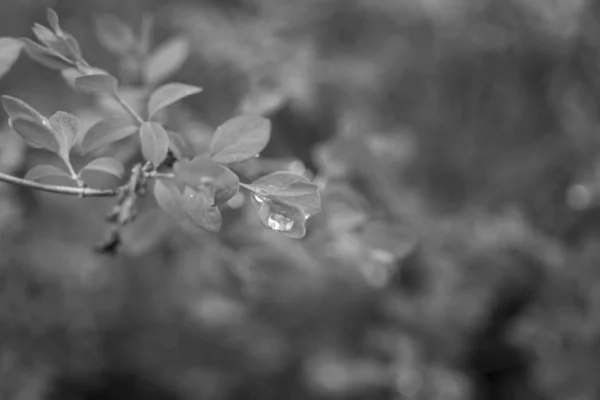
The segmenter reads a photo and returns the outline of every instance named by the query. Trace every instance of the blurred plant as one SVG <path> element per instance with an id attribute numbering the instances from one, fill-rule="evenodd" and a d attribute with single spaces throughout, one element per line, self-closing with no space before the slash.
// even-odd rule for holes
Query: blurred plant
<path id="1" fill-rule="evenodd" d="M 115 252 L 121 243 L 121 229 L 137 217 L 139 199 L 145 196 L 150 185 L 158 205 L 193 236 L 205 230 L 216 232 L 220 230 L 222 222 L 220 207 L 231 201 L 241 188 L 250 194 L 263 226 L 290 237 L 301 238 L 306 235 L 305 220 L 321 210 L 319 187 L 303 176 L 285 171 L 277 171 L 250 183 L 243 183 L 230 166 L 258 157 L 270 139 L 271 121 L 259 116 L 243 115 L 230 119 L 217 128 L 206 151 L 197 151 L 183 135 L 167 130 L 160 121 L 160 112 L 184 98 L 200 93 L 202 88 L 182 83 L 160 84 L 182 66 L 189 52 L 186 40 L 177 36 L 150 51 L 151 18 L 145 17 L 139 36 L 123 21 L 109 15 L 98 18 L 97 33 L 101 43 L 110 51 L 120 56 L 122 74 L 127 80 L 141 84 L 146 92 L 144 108 L 131 105 L 121 93 L 119 80 L 104 70 L 92 66 L 84 59 L 78 41 L 60 26 L 58 16 L 52 9 L 47 9 L 48 28 L 37 23 L 32 28 L 38 43 L 26 38 L 0 38 L 0 76 L 8 71 L 22 51 L 42 65 L 61 72 L 66 81 L 78 92 L 112 99 L 126 114 L 115 114 L 98 122 L 85 131 L 79 117 L 60 110 L 48 118 L 20 99 L 6 95 L 2 96 L 2 104 L 9 117 L 9 126 L 31 146 L 52 152 L 60 158 L 62 165 L 36 165 L 22 178 L 0 173 L 0 180 L 38 190 L 82 197 L 117 197 L 117 204 L 106 218 L 112 224 L 108 240 L 99 247 L 102 252 Z M 74 149 L 84 156 L 137 134 L 145 163 L 134 164 L 125 183 L 115 189 L 99 189 L 88 187 L 82 176 L 84 171 L 97 171 L 123 178 L 126 168 L 115 157 L 92 158 L 83 168 L 75 169 L 69 156 Z M 68 178 L 72 184 L 64 186 L 37 182 L 52 177 Z"/>

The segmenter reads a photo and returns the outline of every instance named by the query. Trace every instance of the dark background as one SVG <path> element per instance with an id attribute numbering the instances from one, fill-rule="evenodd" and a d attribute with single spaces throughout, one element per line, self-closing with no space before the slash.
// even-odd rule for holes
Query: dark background
<path id="1" fill-rule="evenodd" d="M 1 0 L 0 36 L 31 36 L 30 24 L 44 21 L 46 6 L 56 8 L 64 28 L 78 39 L 89 62 L 118 75 L 116 59 L 99 45 L 93 26 L 95 15 L 113 13 L 137 28 L 144 11 L 156 16 L 155 43 L 180 34 L 192 43 L 192 55 L 172 80 L 199 85 L 205 90 L 174 109 L 168 123 L 202 142 L 213 128 L 238 113 L 252 93 L 282 97 L 279 105 L 267 113 L 273 124 L 272 142 L 262 155 L 265 160 L 298 160 L 324 185 L 323 212 L 309 219 L 307 238 L 293 241 L 263 228 L 249 207 L 224 212 L 224 230 L 194 242 L 148 201 L 146 216 L 127 229 L 125 247 L 116 259 L 96 254 L 91 250 L 107 229 L 103 219 L 111 200 L 65 198 L 0 184 L 0 399 L 260 399 L 264 400 L 395 399 L 528 399 L 599 399 L 600 327 L 600 251 L 596 208 L 600 65 L 600 2 L 593 0 L 251 0 L 176 1 L 154 0 Z M 56 73 L 22 57 L 0 81 L 0 92 L 21 97 L 47 115 L 63 109 L 84 118 L 95 115 L 93 98 L 75 94 Z M 389 238 L 398 254 L 392 259 L 370 252 L 363 236 L 339 228 L 353 218 L 393 222 L 407 234 Z M 0 134 L 0 170 L 19 175 L 50 156 L 26 147 L 5 125 Z M 99 186 L 116 186 L 117 180 L 95 178 Z"/>

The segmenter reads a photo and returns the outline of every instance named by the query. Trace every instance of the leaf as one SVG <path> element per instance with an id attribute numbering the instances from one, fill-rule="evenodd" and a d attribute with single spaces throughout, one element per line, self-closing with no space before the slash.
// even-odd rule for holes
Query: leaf
<path id="1" fill-rule="evenodd" d="M 158 111 L 184 98 L 201 92 L 202 88 L 196 86 L 180 83 L 170 83 L 157 88 L 151 95 L 148 102 L 148 118 L 152 118 Z"/>
<path id="2" fill-rule="evenodd" d="M 363 227 L 362 234 L 362 242 L 368 247 L 374 250 L 386 251 L 397 259 L 405 257 L 414 249 L 418 242 L 417 236 L 405 226 L 401 224 L 384 221 L 379 221 L 375 220 L 368 223 Z"/>
<path id="3" fill-rule="evenodd" d="M 122 178 L 125 171 L 123 166 L 121 162 L 114 158 L 108 157 L 103 157 L 94 160 L 89 163 L 81 169 L 80 173 L 87 171 L 97 171 L 102 172 L 113 175 L 118 178 Z"/>
<path id="4" fill-rule="evenodd" d="M 235 163 L 247 160 L 259 154 L 266 146 L 270 138 L 270 133 L 271 125 L 270 121 L 262 117 L 256 116 L 240 116 L 229 120 L 219 127 L 216 131 L 211 142 L 210 149 L 210 153 L 213 160 L 220 163 L 225 164 Z"/>
<path id="5" fill-rule="evenodd" d="M 116 94 L 118 89 L 118 82 L 116 78 L 108 74 L 92 74 L 75 78 L 75 88 L 79 91 L 86 94 L 107 95 Z"/>
<path id="6" fill-rule="evenodd" d="M 211 232 L 217 232 L 221 229 L 222 223 L 222 218 L 218 207 L 211 206 L 210 201 L 211 203 L 209 192 L 202 190 L 196 190 L 188 186 L 185 187 L 183 195 L 184 203 L 184 208 L 187 214 L 195 224 Z"/>
<path id="7" fill-rule="evenodd" d="M 266 199 L 262 201 L 253 196 L 253 205 L 257 208 L 260 221 L 266 227 L 275 231 L 280 232 L 289 237 L 296 238 L 303 238 L 306 234 L 306 214 L 300 208 L 282 201 Z"/>
<path id="8" fill-rule="evenodd" d="M 59 54 L 63 56 L 68 57 L 70 54 L 69 48 L 57 37 L 53 31 L 42 25 L 35 23 L 32 30 L 37 39 L 48 48 L 55 51 Z"/>
<path id="9" fill-rule="evenodd" d="M 285 95 L 280 91 L 272 91 L 266 92 L 254 93 L 245 98 L 240 107 L 241 112 L 245 114 L 262 115 L 272 114 L 281 108 L 283 104 L 287 99 Z"/>
<path id="10" fill-rule="evenodd" d="M 138 129 L 129 118 L 114 117 L 108 119 L 102 120 L 91 127 L 84 136 L 81 143 L 81 150 L 83 154 L 89 153 L 105 146 L 109 144 L 123 139 L 135 133 Z"/>
<path id="11" fill-rule="evenodd" d="M 24 178 L 26 180 L 32 181 L 36 181 L 46 177 L 54 176 L 59 177 L 66 177 L 71 178 L 68 172 L 58 167 L 51 165 L 37 165 L 27 172 Z"/>
<path id="12" fill-rule="evenodd" d="M 57 111 L 49 120 L 60 146 L 61 153 L 65 159 L 68 159 L 68 155 L 76 141 L 79 130 L 81 126 L 81 122 L 78 117 L 63 111 Z"/>
<path id="13" fill-rule="evenodd" d="M 48 123 L 46 118 L 40 113 L 31 106 L 22 100 L 11 96 L 6 95 L 2 95 L 1 100 L 3 107 L 11 119 L 27 119 L 37 123 L 44 124 Z"/>
<path id="14" fill-rule="evenodd" d="M 142 149 L 142 152 L 146 160 L 151 162 L 156 167 L 160 165 L 165 159 L 167 155 L 169 146 L 169 137 L 163 126 L 155 122 L 146 122 L 140 126 L 140 137 Z"/>
<path id="15" fill-rule="evenodd" d="M 60 145 L 56 138 L 55 134 L 50 127 L 33 121 L 28 119 L 16 119 L 10 118 L 9 123 L 10 127 L 23 138 L 23 139 L 32 144 L 58 154 L 60 153 Z"/>
<path id="16" fill-rule="evenodd" d="M 68 33 L 63 31 L 61 39 L 63 41 L 70 51 L 72 56 L 77 60 L 81 60 L 82 54 L 82 52 L 80 46 L 78 42 L 72 35 Z"/>
<path id="17" fill-rule="evenodd" d="M 45 66 L 52 69 L 59 70 L 74 67 L 74 63 L 54 50 L 48 49 L 26 38 L 22 38 L 24 45 L 23 49 L 32 59 Z"/>
<path id="18" fill-rule="evenodd" d="M 173 131 L 168 131 L 170 139 L 169 149 L 173 152 L 174 156 L 178 159 L 184 158 L 188 158 L 190 154 L 190 145 L 183 135 Z"/>
<path id="19" fill-rule="evenodd" d="M 163 43 L 155 49 L 148 59 L 144 69 L 144 74 L 146 83 L 153 84 L 160 82 L 167 78 L 180 69 L 188 57 L 190 52 L 188 40 L 182 37 L 175 37 Z"/>
<path id="20" fill-rule="evenodd" d="M 47 20 L 50 26 L 56 34 L 59 34 L 61 31 L 60 27 L 59 18 L 57 14 L 52 8 L 48 8 L 47 11 Z"/>
<path id="21" fill-rule="evenodd" d="M 279 171 L 260 178 L 251 184 L 252 187 L 257 189 L 270 198 L 279 199 L 297 206 L 307 214 L 312 215 L 321 211 L 321 205 L 320 194 L 317 186 L 303 176 L 284 171 Z"/>
<path id="22" fill-rule="evenodd" d="M 101 45 L 111 52 L 118 54 L 125 54 L 133 50 L 136 44 L 136 38 L 134 32 L 131 27 L 118 17 L 109 14 L 105 14 L 98 17 L 95 24 L 96 34 Z"/>
<path id="23" fill-rule="evenodd" d="M 239 177 L 232 171 L 228 168 L 221 165 L 206 157 L 198 156 L 190 161 L 186 160 L 180 160 L 175 163 L 173 167 L 173 171 L 178 179 L 186 185 L 198 190 L 209 189 L 210 198 L 209 205 L 222 205 L 230 199 L 237 193 L 239 185 Z"/>
<path id="24" fill-rule="evenodd" d="M 77 60 L 81 58 L 81 51 L 78 43 L 73 36 L 65 32 L 59 30 L 59 34 L 56 33 L 42 25 L 35 23 L 32 29 L 34 34 L 38 40 L 48 48 L 63 56 L 69 60 Z"/>
<path id="25" fill-rule="evenodd" d="M 6 74 L 11 68 L 18 58 L 20 54 L 23 43 L 16 39 L 8 37 L 0 37 L 0 78 Z"/>
<path id="26" fill-rule="evenodd" d="M 200 238 L 205 235 L 205 231 L 198 226 L 197 226 L 184 209 L 184 199 L 182 194 L 177 187 L 174 182 L 167 180 L 155 180 L 153 189 L 154 195 L 158 205 L 163 211 L 177 222 L 187 233 L 196 238 Z"/>

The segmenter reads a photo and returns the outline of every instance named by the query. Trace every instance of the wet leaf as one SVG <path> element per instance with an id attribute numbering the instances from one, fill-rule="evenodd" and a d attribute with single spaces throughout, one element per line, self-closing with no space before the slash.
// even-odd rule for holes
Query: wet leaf
<path id="1" fill-rule="evenodd" d="M 90 128 L 82 139 L 81 148 L 82 153 L 88 153 L 94 151 L 110 144 L 111 143 L 121 140 L 131 135 L 137 131 L 138 127 L 134 125 L 130 118 L 114 117 L 98 122 Z"/>
<path id="2" fill-rule="evenodd" d="M 32 181 L 37 181 L 50 176 L 59 177 L 64 177 L 71 178 L 68 172 L 58 167 L 51 165 L 39 165 L 34 167 L 25 175 L 24 179 Z"/>
<path id="3" fill-rule="evenodd" d="M 270 121 L 262 117 L 256 116 L 240 116 L 229 120 L 220 126 L 216 131 L 211 142 L 210 149 L 211 158 L 217 162 L 224 164 L 236 163 L 247 160 L 259 154 L 266 146 L 270 138 L 270 132 L 271 126 Z"/>
<path id="4" fill-rule="evenodd" d="M 76 141 L 79 130 L 81 126 L 81 122 L 78 117 L 63 111 L 57 111 L 49 120 L 60 146 L 60 152 L 64 159 L 68 159 L 69 153 Z"/>
<path id="5" fill-rule="evenodd" d="M 57 70 L 62 70 L 68 68 L 74 67 L 74 63 L 54 50 L 48 49 L 26 38 L 21 38 L 24 44 L 23 49 L 33 60 L 49 68 Z"/>
<path id="6" fill-rule="evenodd" d="M 201 92 L 202 88 L 196 86 L 180 83 L 170 83 L 157 88 L 151 95 L 148 102 L 148 118 L 151 118 L 160 110 L 171 105 L 176 102 L 184 98 Z"/>
<path id="7" fill-rule="evenodd" d="M 112 95 L 117 93 L 118 89 L 118 82 L 116 78 L 108 74 L 93 74 L 89 75 L 86 75 L 75 78 L 75 88 L 82 93 L 101 95 Z"/>
<path id="8" fill-rule="evenodd" d="M 186 160 L 180 160 L 175 163 L 173 170 L 178 179 L 183 183 L 197 190 L 201 190 L 208 189 L 210 194 L 209 205 L 222 205 L 230 199 L 237 193 L 239 185 L 239 177 L 230 169 L 219 164 L 207 157 L 198 156 L 190 161 Z"/>
<path id="9" fill-rule="evenodd" d="M 187 186 L 184 191 L 183 195 L 184 201 L 184 208 L 187 214 L 193 221 L 197 225 L 211 232 L 217 232 L 221 229 L 222 219 L 219 208 L 211 206 L 211 196 L 206 190 L 197 190 Z"/>
<path id="10" fill-rule="evenodd" d="M 145 66 L 144 71 L 145 81 L 150 84 L 154 84 L 164 80 L 173 74 L 182 67 L 189 55 L 189 44 L 186 38 L 180 37 L 175 37 L 159 45 L 150 55 Z"/>
<path id="11" fill-rule="evenodd" d="M 298 207 L 283 201 L 266 199 L 259 199 L 253 197 L 253 204 L 257 210 L 261 222 L 265 227 L 275 231 L 280 232 L 289 237 L 298 239 L 303 238 L 306 234 L 306 214 Z"/>
<path id="12" fill-rule="evenodd" d="M 170 139 L 168 134 L 164 128 L 159 123 L 153 122 L 145 122 L 140 129 L 140 137 L 142 149 L 142 152 L 146 160 L 151 162 L 156 167 L 160 165 L 165 159 L 168 152 Z"/>
<path id="13" fill-rule="evenodd" d="M 11 68 L 18 58 L 24 43 L 16 39 L 8 37 L 0 37 L 0 78 L 6 74 Z"/>
<path id="14" fill-rule="evenodd" d="M 96 34 L 101 45 L 109 51 L 116 54 L 125 54 L 133 50 L 136 45 L 136 38 L 133 29 L 121 19 L 115 16 L 107 14 L 99 16 L 96 20 L 95 26 L 96 30 Z"/>
<path id="15" fill-rule="evenodd" d="M 259 190 L 270 198 L 282 200 L 297 206 L 307 214 L 312 215 L 321 211 L 321 205 L 320 194 L 317 185 L 311 182 L 303 176 L 283 171 L 279 171 L 260 178 L 250 185 Z"/>
<path id="16" fill-rule="evenodd" d="M 80 173 L 87 171 L 97 171 L 106 173 L 114 176 L 118 178 L 122 178 L 125 171 L 123 166 L 121 162 L 113 158 L 109 157 L 103 157 L 94 160 L 89 163 L 81 169 Z"/>

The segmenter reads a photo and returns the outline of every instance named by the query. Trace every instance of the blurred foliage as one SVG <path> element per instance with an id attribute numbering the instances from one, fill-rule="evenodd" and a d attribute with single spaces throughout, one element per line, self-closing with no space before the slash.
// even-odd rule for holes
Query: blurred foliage
<path id="1" fill-rule="evenodd" d="M 249 180 L 282 167 L 314 178 L 322 186 L 323 212 L 308 221 L 307 239 L 297 242 L 264 229 L 242 198 L 224 214 L 223 231 L 192 240 L 148 201 L 141 217 L 127 232 L 126 253 L 115 259 L 100 258 L 90 248 L 103 228 L 102 214 L 110 209 L 110 200 L 67 198 L 0 185 L 0 397 L 4 399 L 70 398 L 288 399 L 596 399 L 600 392 L 595 373 L 600 354 L 598 216 L 598 94 L 600 8 L 596 0 L 226 0 L 181 1 L 147 0 L 4 0 L 0 8 L 0 36 L 30 36 L 29 25 L 43 19 L 47 5 L 56 8 L 66 29 L 79 39 L 91 63 L 121 76 L 126 68 L 98 42 L 93 25 L 98 14 L 113 13 L 138 28 L 145 12 L 155 16 L 155 44 L 180 34 L 191 42 L 191 58 L 175 76 L 178 81 L 203 86 L 205 91 L 164 116 L 166 122 L 201 149 L 208 144 L 212 128 L 241 112 L 263 113 L 273 121 L 272 141 L 260 159 L 241 164 L 239 174 Z M 62 108 L 92 123 L 100 119 L 93 99 L 70 92 L 59 75 L 22 58 L 0 82 L 0 93 L 17 95 L 48 115 Z M 28 150 L 6 126 L 0 132 L 0 170 L 20 175 L 47 157 L 37 150 Z M 137 150 L 121 143 L 117 159 L 131 163 Z M 116 178 L 96 178 L 97 186 L 115 186 Z"/>

